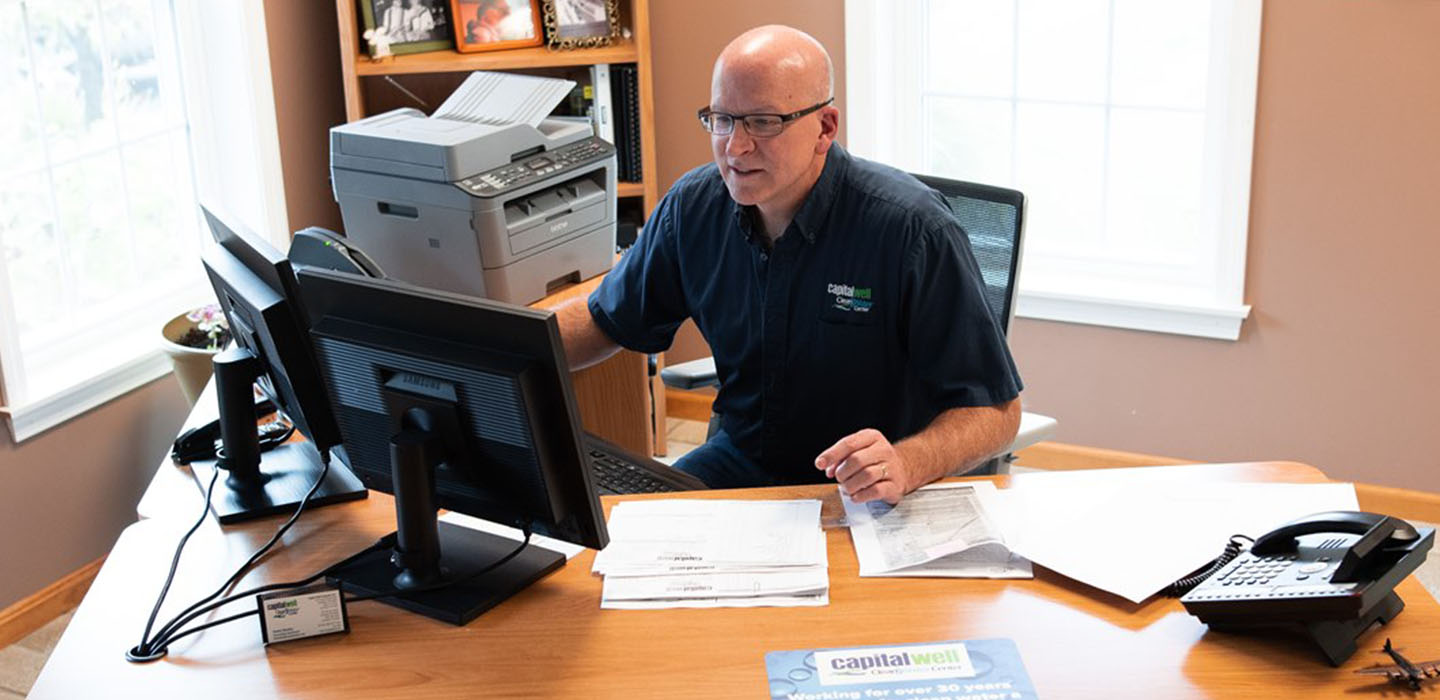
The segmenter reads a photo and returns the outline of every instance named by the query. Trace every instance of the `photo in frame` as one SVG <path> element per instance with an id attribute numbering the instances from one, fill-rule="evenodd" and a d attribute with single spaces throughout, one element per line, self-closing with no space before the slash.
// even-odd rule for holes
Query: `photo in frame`
<path id="1" fill-rule="evenodd" d="M 450 0 L 454 26 L 456 51 L 473 52 L 537 46 L 543 43 L 539 8 L 536 0 Z"/>
<path id="2" fill-rule="evenodd" d="M 545 27 L 548 44 L 552 49 L 588 48 L 609 45 L 619 34 L 619 20 L 616 0 L 543 0 Z"/>
<path id="3" fill-rule="evenodd" d="M 379 58 L 387 53 L 403 54 L 450 49 L 454 46 L 449 8 L 450 0 L 359 0 L 363 25 L 362 34 L 373 32 L 383 37 L 381 41 L 367 37 L 370 42 L 372 57 Z M 377 51 L 377 44 L 388 46 L 388 51 Z"/>

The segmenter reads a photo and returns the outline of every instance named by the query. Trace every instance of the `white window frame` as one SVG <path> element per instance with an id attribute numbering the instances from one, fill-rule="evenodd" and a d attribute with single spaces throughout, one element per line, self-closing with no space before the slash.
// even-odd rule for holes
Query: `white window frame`
<path id="1" fill-rule="evenodd" d="M 1207 100 L 1222 117 L 1207 120 L 1206 182 L 1204 222 L 1216 254 L 1211 293 L 1197 299 L 1155 301 L 1140 288 L 1101 291 L 1081 284 L 1043 290 L 1028 284 L 1022 268 L 1016 314 L 1021 317 L 1169 333 L 1235 341 L 1252 307 L 1243 303 L 1262 0 L 1217 0 L 1212 20 L 1212 43 Z M 922 148 L 920 118 L 906 119 L 919 114 L 925 40 L 923 26 L 924 0 L 846 0 L 846 78 L 848 109 L 847 140 L 852 152 L 913 170 Z"/>
<path id="2" fill-rule="evenodd" d="M 283 249 L 288 246 L 288 227 L 263 4 L 244 0 L 208 0 L 202 3 L 180 1 L 171 3 L 172 21 L 176 34 L 197 199 L 226 210 Z M 155 348 L 65 390 L 20 404 L 0 406 L 17 444 L 171 373 L 171 361 L 159 347 L 159 327 Z M 15 387 L 23 380 L 19 365 L 19 344 L 14 319 L 8 317 L 8 305 L 0 304 L 0 386 Z M 8 279 L 0 274 L 0 294 L 9 295 Z M 238 39 L 235 44 L 223 44 L 225 35 Z M 229 119 L 223 124 L 217 115 Z"/>

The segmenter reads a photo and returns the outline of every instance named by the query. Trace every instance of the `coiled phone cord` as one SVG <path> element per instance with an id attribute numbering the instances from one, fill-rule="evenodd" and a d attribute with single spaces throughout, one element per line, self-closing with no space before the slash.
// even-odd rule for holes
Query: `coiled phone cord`
<path id="1" fill-rule="evenodd" d="M 1180 597 L 1212 576 L 1254 543 L 1254 539 L 1245 535 L 1236 534 L 1231 537 L 1222 554 L 1201 570 L 1191 575 L 1174 582 L 1161 591 L 1163 596 L 1175 598 Z"/>

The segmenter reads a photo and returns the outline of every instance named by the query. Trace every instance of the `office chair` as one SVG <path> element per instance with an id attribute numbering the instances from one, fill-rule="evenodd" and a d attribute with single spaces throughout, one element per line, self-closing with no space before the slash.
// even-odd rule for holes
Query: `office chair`
<path id="1" fill-rule="evenodd" d="M 983 279 L 986 302 L 1005 334 L 1014 315 L 1018 272 L 1021 260 L 1026 200 L 1022 193 L 1014 190 L 923 175 L 914 176 L 943 196 L 956 220 L 965 231 Z M 1002 454 L 967 474 L 981 475 L 1007 472 L 1015 452 L 1050 437 L 1056 428 L 1056 419 L 1024 411 L 1015 440 Z M 687 390 L 719 385 L 713 356 L 664 368 L 660 376 L 667 387 Z M 712 415 L 708 434 L 713 434 L 718 426 L 717 416 Z"/>

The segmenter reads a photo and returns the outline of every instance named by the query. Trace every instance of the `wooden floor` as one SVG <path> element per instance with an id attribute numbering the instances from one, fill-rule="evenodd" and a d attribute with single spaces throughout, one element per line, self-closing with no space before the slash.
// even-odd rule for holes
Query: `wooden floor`
<path id="1" fill-rule="evenodd" d="M 71 610 L 13 645 L 0 650 L 0 700 L 17 700 L 27 695 L 45 662 L 70 620 Z M 667 418 L 667 439 L 668 453 L 663 461 L 670 463 L 695 447 L 704 442 L 707 425 L 703 422 L 673 418 Z M 1440 554 L 1429 558 L 1416 573 L 1417 579 L 1440 601 Z M 1016 472 L 1045 470 L 1048 453 L 1037 451 L 1029 454 L 1021 454 L 1021 460 L 1011 469 Z M 1060 469 L 1073 466 L 1056 464 Z M 1415 523 L 1421 526 L 1434 526 L 1421 523 Z M 1034 461 L 1027 462 L 1026 457 Z"/>
<path id="2" fill-rule="evenodd" d="M 704 422 L 667 417 L 667 453 L 660 461 L 672 464 L 677 459 L 696 447 L 705 442 L 708 424 Z"/>

